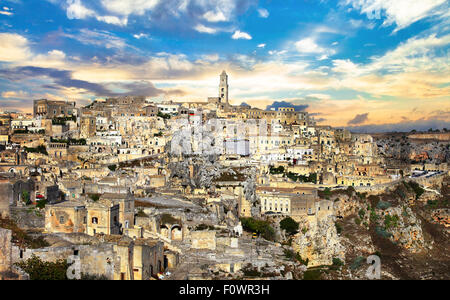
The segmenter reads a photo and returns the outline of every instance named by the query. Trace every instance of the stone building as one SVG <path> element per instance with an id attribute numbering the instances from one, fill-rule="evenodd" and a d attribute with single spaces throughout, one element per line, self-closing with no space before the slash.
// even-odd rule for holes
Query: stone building
<path id="1" fill-rule="evenodd" d="M 62 101 L 52 101 L 45 99 L 41 99 L 39 100 L 34 100 L 33 106 L 34 118 L 38 117 L 50 119 L 57 117 L 67 117 L 77 115 L 77 109 L 75 108 L 76 102 Z"/>

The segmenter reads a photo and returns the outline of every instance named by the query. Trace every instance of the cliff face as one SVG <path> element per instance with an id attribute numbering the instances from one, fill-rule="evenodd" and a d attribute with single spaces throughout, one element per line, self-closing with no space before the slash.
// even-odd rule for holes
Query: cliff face
<path id="1" fill-rule="evenodd" d="M 334 204 L 334 211 L 327 215 L 319 214 L 315 217 L 309 216 L 300 222 L 300 232 L 295 235 L 292 241 L 292 248 L 300 255 L 303 260 L 309 260 L 308 267 L 331 265 L 339 258 L 343 262 L 343 266 L 334 268 L 328 275 L 322 274 L 323 278 L 334 279 L 353 278 L 366 279 L 366 271 L 365 261 L 368 256 L 375 254 L 381 258 L 383 279 L 425 279 L 433 274 L 433 278 L 449 279 L 450 258 L 448 234 L 449 190 L 447 186 L 450 180 L 447 178 L 437 192 L 422 191 L 412 183 L 400 183 L 377 195 L 369 196 L 362 194 L 343 192 L 337 192 L 328 197 Z"/>
<path id="2" fill-rule="evenodd" d="M 446 141 L 450 141 L 450 133 L 420 133 L 418 134 L 412 134 L 407 137 L 410 139 L 420 139 L 433 140 Z"/>
<path id="3" fill-rule="evenodd" d="M 335 224 L 335 217 L 331 215 L 322 215 L 315 218 L 310 216 L 304 224 L 305 228 L 304 232 L 301 232 L 296 235 L 293 241 L 293 245 L 294 251 L 298 252 L 302 259 L 308 260 L 308 267 L 311 267 L 325 265 L 331 265 L 333 262 L 333 258 L 345 259 L 345 248 L 341 245 L 340 238 L 338 235 Z"/>

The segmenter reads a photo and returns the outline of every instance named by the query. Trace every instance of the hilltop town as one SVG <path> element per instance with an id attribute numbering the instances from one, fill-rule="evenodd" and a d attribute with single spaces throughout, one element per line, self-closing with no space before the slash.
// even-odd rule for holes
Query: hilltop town
<path id="1" fill-rule="evenodd" d="M 366 279 L 367 257 L 374 255 L 381 257 L 381 279 L 449 279 L 450 258 L 448 240 L 449 228 L 449 132 L 378 134 L 355 134 L 347 130 L 318 125 L 311 114 L 288 107 L 267 110 L 230 104 L 228 76 L 224 70 L 219 77 L 218 95 L 199 102 L 153 101 L 142 96 L 128 96 L 96 100 L 83 108 L 70 101 L 33 100 L 33 114 L 4 112 L 0 117 L 0 279 L 34 279 L 29 270 L 32 260 L 56 263 L 78 258 L 81 278 L 121 280 L 184 279 Z"/>

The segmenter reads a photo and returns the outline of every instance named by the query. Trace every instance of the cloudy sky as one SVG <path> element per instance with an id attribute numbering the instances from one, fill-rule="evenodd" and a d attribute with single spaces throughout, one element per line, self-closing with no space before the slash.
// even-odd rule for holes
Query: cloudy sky
<path id="1" fill-rule="evenodd" d="M 259 0 L 43 0 L 37 1 L 15 0 L 0 0 L 0 110 L 31 111 L 31 100 L 40 98 L 77 100 L 82 105 L 94 99 L 127 94 L 140 95 L 170 100 L 199 101 L 218 94 L 218 76 L 224 68 L 230 76 L 230 97 L 233 104 L 247 103 L 262 109 L 276 101 L 291 102 L 313 114 L 323 125 L 360 127 L 372 130 L 417 127 L 450 127 L 450 0 Z"/>

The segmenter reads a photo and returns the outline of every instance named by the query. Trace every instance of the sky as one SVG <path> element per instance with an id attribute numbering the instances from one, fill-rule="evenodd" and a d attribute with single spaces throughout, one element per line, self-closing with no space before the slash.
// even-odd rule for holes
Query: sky
<path id="1" fill-rule="evenodd" d="M 219 75 L 224 69 L 229 74 L 230 102 L 236 105 L 244 103 L 265 109 L 268 105 L 287 102 L 308 112 L 321 124 L 367 131 L 406 130 L 450 127 L 450 1 L 444 0 L 218 0 L 0 0 L 0 110 L 31 112 L 33 99 L 76 100 L 81 106 L 95 99 L 125 95 L 143 95 L 156 100 L 205 101 L 207 97 L 218 96 Z"/>

